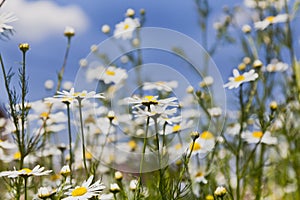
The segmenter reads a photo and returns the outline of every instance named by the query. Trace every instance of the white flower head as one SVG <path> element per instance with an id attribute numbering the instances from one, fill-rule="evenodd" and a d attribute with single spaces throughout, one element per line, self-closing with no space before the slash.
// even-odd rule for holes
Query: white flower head
<path id="1" fill-rule="evenodd" d="M 128 75 L 125 69 L 118 68 L 113 66 L 109 66 L 104 72 L 103 70 L 102 76 L 101 74 L 100 80 L 103 80 L 105 84 L 114 83 L 114 84 L 118 84 L 127 79 Z"/>
<path id="2" fill-rule="evenodd" d="M 214 81 L 213 77 L 211 76 L 207 76 L 203 78 L 203 79 L 199 84 L 200 87 L 207 87 L 212 85 Z"/>
<path id="3" fill-rule="evenodd" d="M 234 76 L 229 78 L 229 82 L 224 85 L 224 88 L 228 88 L 227 87 L 230 89 L 237 88 L 243 83 L 253 81 L 257 79 L 258 78 L 258 74 L 256 73 L 254 69 L 253 69 L 248 72 L 246 72 L 242 74 L 241 75 L 237 69 L 235 69 L 234 68 L 233 73 Z"/>
<path id="4" fill-rule="evenodd" d="M 171 90 L 178 87 L 178 82 L 176 81 L 164 82 L 166 81 L 159 81 L 155 82 L 145 82 L 143 88 L 143 90 L 151 90 L 155 89 L 159 91 L 163 91 L 170 92 L 173 91 Z"/>
<path id="5" fill-rule="evenodd" d="M 49 175 L 52 171 L 53 170 L 48 170 L 44 171 L 45 168 L 44 167 L 40 167 L 40 165 L 36 165 L 32 170 L 28 168 L 24 168 L 20 170 L 16 170 L 16 169 L 12 171 L 4 171 L 0 173 L 0 177 L 8 176 L 6 177 L 10 178 L 23 177 L 36 176 L 40 176 Z"/>
<path id="6" fill-rule="evenodd" d="M 259 30 L 263 30 L 269 26 L 269 25 L 279 23 L 285 22 L 287 21 L 289 16 L 287 15 L 289 14 L 280 14 L 276 16 L 269 16 L 264 19 L 265 20 L 259 21 L 254 23 L 254 27 Z"/>
<path id="7" fill-rule="evenodd" d="M 47 187 L 41 187 L 38 189 L 38 193 L 37 196 L 42 199 L 46 199 L 49 198 L 56 193 L 56 190 L 51 189 L 53 188 Z"/>
<path id="8" fill-rule="evenodd" d="M 54 86 L 54 81 L 49 79 L 50 80 L 46 80 L 44 84 L 45 89 L 50 90 L 52 90 Z"/>
<path id="9" fill-rule="evenodd" d="M 244 140 L 250 144 L 255 144 L 259 142 L 266 144 L 273 145 L 278 143 L 278 141 L 276 137 L 271 136 L 271 133 L 268 131 L 267 130 L 264 134 L 262 131 L 252 131 L 254 132 L 248 131 L 246 131 L 241 134 L 243 135 L 241 135 Z"/>
<path id="10" fill-rule="evenodd" d="M 266 66 L 266 70 L 269 72 L 283 72 L 287 70 L 288 68 L 288 64 L 286 63 L 281 62 L 276 59 L 272 59 L 271 63 Z"/>
<path id="11" fill-rule="evenodd" d="M 110 31 L 110 26 L 106 24 L 101 27 L 101 31 L 105 34 L 108 34 Z"/>
<path id="12" fill-rule="evenodd" d="M 211 107 L 213 108 L 209 108 L 208 111 L 211 117 L 218 117 L 222 115 L 222 109 L 219 107 Z"/>
<path id="13" fill-rule="evenodd" d="M 11 31 L 13 30 L 13 26 L 7 25 L 7 23 L 10 23 L 15 21 L 18 20 L 16 16 L 12 13 L 10 12 L 8 13 L 1 13 L 0 16 L 0 34 L 6 33 L 4 32 L 7 31 Z"/>
<path id="14" fill-rule="evenodd" d="M 99 180 L 92 184 L 93 178 L 93 176 L 91 176 L 87 179 L 89 180 L 84 181 L 81 186 L 78 186 L 73 189 L 71 189 L 66 193 L 65 193 L 68 197 L 61 199 L 64 200 L 84 200 L 97 196 L 102 192 L 105 187 L 101 182 L 100 184 L 100 180 Z"/>
<path id="15" fill-rule="evenodd" d="M 140 24 L 139 19 L 135 18 L 133 19 L 129 17 L 128 17 L 123 21 L 118 24 L 116 24 L 114 33 L 114 37 L 118 39 L 120 38 L 125 40 L 127 39 L 131 39 L 133 36 L 133 32 L 136 31 L 134 30 L 140 26 Z"/>

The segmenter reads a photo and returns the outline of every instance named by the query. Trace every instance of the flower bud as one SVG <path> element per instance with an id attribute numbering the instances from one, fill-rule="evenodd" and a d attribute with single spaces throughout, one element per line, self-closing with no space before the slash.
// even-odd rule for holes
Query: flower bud
<path id="1" fill-rule="evenodd" d="M 102 26 L 101 30 L 104 34 L 108 34 L 110 31 L 110 26 L 106 24 Z"/>
<path id="2" fill-rule="evenodd" d="M 216 197 L 223 197 L 227 192 L 226 188 L 222 187 L 224 186 L 220 186 L 218 187 L 217 187 L 214 193 Z"/>
<path id="3" fill-rule="evenodd" d="M 122 180 L 123 178 L 123 176 L 122 172 L 118 171 L 116 171 L 114 176 L 116 180 Z"/>
<path id="4" fill-rule="evenodd" d="M 73 27 L 68 26 L 65 28 L 64 35 L 69 38 L 70 38 L 75 35 L 75 31 Z"/>
<path id="5" fill-rule="evenodd" d="M 193 131 L 190 135 L 193 141 L 195 141 L 198 137 L 199 139 L 200 133 L 196 131 L 195 131 Z"/>
<path id="6" fill-rule="evenodd" d="M 269 106 L 272 111 L 273 111 L 277 110 L 278 106 L 277 102 L 276 101 L 272 101 Z"/>
<path id="7" fill-rule="evenodd" d="M 247 34 L 251 32 L 251 27 L 249 25 L 245 25 L 242 27 L 242 31 L 246 34 Z"/>
<path id="8" fill-rule="evenodd" d="M 127 8 L 126 15 L 128 17 L 133 17 L 135 15 L 135 11 L 133 9 L 129 8 L 128 10 Z"/>
<path id="9" fill-rule="evenodd" d="M 258 59 L 254 61 L 253 64 L 253 68 L 259 68 L 263 66 L 263 63 L 259 60 Z"/>
<path id="10" fill-rule="evenodd" d="M 28 49 L 29 51 L 29 47 L 30 47 L 28 43 L 22 43 L 20 45 L 19 43 L 19 48 L 24 54 Z"/>

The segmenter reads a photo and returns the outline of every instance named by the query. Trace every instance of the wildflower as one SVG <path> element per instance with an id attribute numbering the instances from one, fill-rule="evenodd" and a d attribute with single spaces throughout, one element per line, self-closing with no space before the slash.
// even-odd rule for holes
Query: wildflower
<path id="1" fill-rule="evenodd" d="M 213 108 L 209 108 L 208 111 L 211 117 L 219 117 L 222 113 L 222 109 L 219 107 L 211 107 Z"/>
<path id="2" fill-rule="evenodd" d="M 245 70 L 245 69 L 247 65 L 243 62 L 239 64 L 238 67 L 238 68 L 240 71 Z"/>
<path id="3" fill-rule="evenodd" d="M 251 26 L 247 25 L 243 25 L 242 30 L 245 34 L 247 34 L 251 32 Z"/>
<path id="4" fill-rule="evenodd" d="M 99 79 L 104 81 L 105 84 L 114 83 L 114 84 L 118 84 L 124 80 L 127 79 L 128 76 L 126 70 L 124 69 L 118 68 L 113 66 L 109 66 L 108 68 L 102 71 L 103 72 L 100 78 Z"/>
<path id="5" fill-rule="evenodd" d="M 200 133 L 196 131 L 195 131 L 193 131 L 190 135 L 193 141 L 195 141 L 198 137 L 199 139 Z"/>
<path id="6" fill-rule="evenodd" d="M 61 175 L 65 177 L 69 176 L 71 172 L 69 165 L 65 165 L 61 168 L 60 173 Z"/>
<path id="7" fill-rule="evenodd" d="M 0 34 L 2 34 L 7 30 L 12 31 L 13 29 L 14 28 L 6 23 L 10 23 L 18 20 L 16 16 L 12 13 L 1 13 L 0 16 Z"/>
<path id="8" fill-rule="evenodd" d="M 194 87 L 190 85 L 186 88 L 186 92 L 190 94 L 193 94 L 194 90 Z"/>
<path id="9" fill-rule="evenodd" d="M 254 61 L 253 64 L 253 68 L 259 68 L 263 66 L 263 63 L 258 59 Z"/>
<path id="10" fill-rule="evenodd" d="M 137 187 L 138 183 L 138 180 L 134 179 L 132 181 L 131 179 L 129 186 L 130 190 L 135 191 Z"/>
<path id="11" fill-rule="evenodd" d="M 67 26 L 66 28 L 65 26 L 64 35 L 69 38 L 70 38 L 75 35 L 75 29 L 73 27 Z"/>
<path id="12" fill-rule="evenodd" d="M 110 189 L 109 189 L 111 193 L 117 194 L 116 193 L 120 192 L 121 189 L 120 188 L 118 184 L 116 183 L 112 183 L 114 184 L 110 184 Z"/>
<path id="13" fill-rule="evenodd" d="M 116 171 L 114 175 L 115 179 L 118 180 L 122 180 L 123 179 L 123 175 L 122 172 L 118 171 Z"/>
<path id="14" fill-rule="evenodd" d="M 226 188 L 222 186 L 218 186 L 214 192 L 215 196 L 219 197 L 223 197 L 227 192 Z"/>
<path id="15" fill-rule="evenodd" d="M 62 86 L 63 89 L 66 90 L 71 90 L 71 89 L 73 86 L 73 82 L 69 81 L 65 81 Z"/>
<path id="16" fill-rule="evenodd" d="M 272 101 L 269 106 L 272 111 L 275 111 L 278 107 L 277 102 L 276 101 Z"/>
<path id="17" fill-rule="evenodd" d="M 54 81 L 52 80 L 46 80 L 44 84 L 45 89 L 50 90 L 52 90 L 54 86 Z"/>
<path id="18" fill-rule="evenodd" d="M 124 21 L 119 23 L 120 24 L 116 24 L 114 33 L 114 37 L 118 39 L 120 38 L 123 39 L 131 39 L 133 35 L 133 31 L 140 26 L 140 23 L 138 19 L 136 18 L 134 19 L 127 17 Z"/>
<path id="19" fill-rule="evenodd" d="M 102 192 L 105 187 L 101 182 L 100 184 L 100 180 L 99 180 L 92 184 L 93 176 L 93 175 L 89 177 L 88 180 L 84 181 L 81 186 L 74 187 L 76 188 L 75 189 L 71 189 L 66 193 L 64 194 L 68 196 L 68 197 L 62 199 L 65 200 L 84 200 L 97 196 Z"/>
<path id="20" fill-rule="evenodd" d="M 199 84 L 200 87 L 207 87 L 212 85 L 214 81 L 213 77 L 209 76 L 204 77 L 203 79 Z"/>
<path id="21" fill-rule="evenodd" d="M 270 16 L 266 17 L 263 21 L 259 21 L 254 23 L 254 27 L 259 30 L 263 30 L 269 26 L 269 25 L 278 23 L 285 22 L 288 20 L 288 15 L 286 14 L 280 14 L 276 16 Z"/>
<path id="22" fill-rule="evenodd" d="M 138 47 L 140 44 L 140 40 L 138 38 L 134 38 L 132 41 L 132 45 L 135 47 Z"/>
<path id="23" fill-rule="evenodd" d="M 238 88 L 242 83 L 253 81 L 257 79 L 258 77 L 258 75 L 253 69 L 248 72 L 246 72 L 242 74 L 241 75 L 237 69 L 234 69 L 233 72 L 234 77 L 230 77 L 228 83 L 224 85 L 224 88 L 228 87 L 230 89 L 234 88 Z"/>
<path id="24" fill-rule="evenodd" d="M 135 15 L 135 11 L 133 9 L 129 8 L 128 10 L 127 8 L 126 15 L 128 17 L 133 17 Z"/>
<path id="25" fill-rule="evenodd" d="M 62 92 L 58 91 L 58 95 L 55 95 L 54 98 L 59 98 L 63 101 L 66 101 L 71 102 L 78 98 L 80 98 L 84 100 L 86 99 L 93 98 L 104 98 L 103 94 L 99 93 L 97 95 L 95 91 L 88 92 L 85 90 L 81 92 L 75 92 L 73 87 L 71 90 L 69 92 L 64 90 Z"/>
<path id="26" fill-rule="evenodd" d="M 88 63 L 88 61 L 87 60 L 83 58 L 84 59 L 80 59 L 79 62 L 80 67 L 87 67 Z"/>
<path id="27" fill-rule="evenodd" d="M 273 144 L 277 144 L 278 142 L 276 137 L 272 137 L 270 132 L 268 131 L 267 130 L 264 134 L 262 131 L 257 131 L 249 132 L 251 131 L 246 131 L 241 134 L 243 135 L 241 135 L 244 140 L 250 144 L 254 144 L 260 142 L 266 144 L 272 145 Z"/>
<path id="28" fill-rule="evenodd" d="M 42 199 L 46 199 L 51 197 L 52 196 L 56 193 L 56 190 L 51 189 L 53 188 L 47 187 L 41 187 L 38 189 L 38 193 L 37 196 Z"/>
<path id="29" fill-rule="evenodd" d="M 101 27 L 101 31 L 105 34 L 108 34 L 110 31 L 110 26 L 106 24 Z"/>
<path id="30" fill-rule="evenodd" d="M 267 65 L 266 70 L 269 72 L 283 72 L 287 70 L 288 68 L 288 64 L 281 62 L 276 59 L 272 59 L 270 64 Z"/>
<path id="31" fill-rule="evenodd" d="M 176 97 L 172 97 L 164 99 L 157 100 L 158 96 L 153 96 L 149 95 L 141 98 L 137 96 L 129 97 L 124 100 L 126 100 L 128 104 L 134 104 L 136 105 L 132 107 L 138 107 L 143 105 L 144 106 L 156 105 L 167 106 L 178 106 L 178 103 L 173 101 L 177 101 L 177 99 Z"/>
<path id="32" fill-rule="evenodd" d="M 48 170 L 44 171 L 44 167 L 40 167 L 40 165 L 35 166 L 32 170 L 28 168 L 24 168 L 20 170 L 16 170 L 16 169 L 12 171 L 4 171 L 0 173 L 0 177 L 2 177 L 7 176 L 8 178 L 25 177 L 36 176 L 40 176 L 49 175 L 52 171 L 53 170 Z"/>
<path id="33" fill-rule="evenodd" d="M 159 91 L 163 91 L 170 92 L 173 90 L 171 89 L 177 88 L 178 84 L 178 82 L 176 81 L 165 82 L 163 81 L 158 81 L 156 82 L 145 82 L 143 88 L 143 90 L 151 90 L 155 89 Z"/>
<path id="34" fill-rule="evenodd" d="M 19 48 L 24 54 L 28 49 L 29 51 L 29 47 L 30 47 L 28 43 L 22 43 L 20 45 L 19 43 Z"/>

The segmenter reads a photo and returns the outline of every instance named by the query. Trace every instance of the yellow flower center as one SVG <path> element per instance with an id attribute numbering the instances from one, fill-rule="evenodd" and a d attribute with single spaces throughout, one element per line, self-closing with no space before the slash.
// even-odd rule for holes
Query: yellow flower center
<path id="1" fill-rule="evenodd" d="M 253 137 L 258 138 L 262 138 L 263 134 L 261 131 L 254 131 L 252 134 Z"/>
<path id="2" fill-rule="evenodd" d="M 195 142 L 193 146 L 193 143 L 190 144 L 190 150 L 195 151 L 197 151 L 201 149 L 201 145 L 199 143 Z"/>
<path id="3" fill-rule="evenodd" d="M 178 150 L 180 150 L 182 147 L 183 146 L 179 143 L 175 145 L 175 149 Z"/>
<path id="4" fill-rule="evenodd" d="M 78 97 L 85 97 L 86 95 L 86 93 L 81 92 L 77 92 L 73 94 L 73 96 Z"/>
<path id="5" fill-rule="evenodd" d="M 265 19 L 265 20 L 271 23 L 273 23 L 273 22 L 275 18 L 274 16 L 270 16 L 266 18 Z"/>
<path id="6" fill-rule="evenodd" d="M 195 176 L 198 177 L 202 177 L 204 175 L 203 172 L 199 171 L 200 172 L 197 172 Z"/>
<path id="7" fill-rule="evenodd" d="M 205 140 L 212 139 L 214 137 L 212 133 L 208 131 L 204 131 L 200 136 L 202 139 L 207 139 Z"/>
<path id="8" fill-rule="evenodd" d="M 16 152 L 14 155 L 14 159 L 17 160 L 19 160 L 21 157 L 21 153 L 20 152 Z"/>
<path id="9" fill-rule="evenodd" d="M 155 98 L 154 96 L 144 96 L 142 102 L 143 105 L 158 104 L 158 102 Z"/>
<path id="10" fill-rule="evenodd" d="M 106 70 L 105 74 L 106 72 L 106 75 L 110 76 L 114 76 L 115 74 L 115 72 L 110 70 Z"/>
<path id="11" fill-rule="evenodd" d="M 129 24 L 125 24 L 124 26 L 124 30 L 126 30 L 130 27 Z"/>
<path id="12" fill-rule="evenodd" d="M 92 158 L 92 154 L 90 152 L 86 152 L 85 155 L 86 159 L 91 160 Z"/>
<path id="13" fill-rule="evenodd" d="M 81 196 L 87 193 L 87 188 L 85 187 L 78 187 L 74 189 L 71 194 L 73 196 Z"/>
<path id="14" fill-rule="evenodd" d="M 128 144 L 132 151 L 134 151 L 136 149 L 137 145 L 135 141 L 131 140 L 128 142 Z"/>
<path id="15" fill-rule="evenodd" d="M 24 170 L 26 174 L 30 174 L 28 173 L 32 172 L 32 170 L 28 168 L 24 168 L 18 171 L 19 172 L 24 172 Z"/>
<path id="16" fill-rule="evenodd" d="M 177 132 L 180 131 L 181 127 L 180 125 L 177 125 L 173 126 L 172 130 L 173 132 Z"/>
<path id="17" fill-rule="evenodd" d="M 49 117 L 49 113 L 47 112 L 42 112 L 40 115 L 41 118 L 48 118 Z"/>
<path id="18" fill-rule="evenodd" d="M 236 82 L 239 82 L 245 80 L 245 76 L 241 75 L 240 75 L 234 78 L 235 83 Z"/>

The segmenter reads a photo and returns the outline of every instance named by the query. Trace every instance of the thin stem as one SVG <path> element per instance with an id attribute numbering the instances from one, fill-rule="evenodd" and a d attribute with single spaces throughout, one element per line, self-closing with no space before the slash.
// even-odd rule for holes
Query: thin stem
<path id="1" fill-rule="evenodd" d="M 4 4 L 6 0 L 2 0 L 1 5 L 0 3 L 0 8 L 1 8 L 3 4 Z"/>
<path id="2" fill-rule="evenodd" d="M 76 99 L 78 100 L 79 106 L 79 110 L 80 120 L 81 130 L 82 144 L 83 160 L 85 170 L 87 178 L 89 177 L 89 173 L 87 168 L 86 159 L 85 145 L 84 132 L 83 124 L 82 113 L 82 98 L 78 96 Z"/>
<path id="3" fill-rule="evenodd" d="M 70 176 L 70 183 L 72 186 L 72 166 L 73 160 L 72 145 L 72 140 L 71 125 L 70 110 L 70 104 L 69 102 L 65 102 L 65 103 L 67 107 L 68 124 L 68 128 L 69 144 L 69 150 L 70 158 L 69 163 L 70 173 L 71 171 Z"/>
<path id="4" fill-rule="evenodd" d="M 24 193 L 25 191 L 24 197 L 25 195 L 25 200 L 27 200 L 27 178 L 29 177 L 24 177 L 24 191 L 25 189 Z"/>
<path id="5" fill-rule="evenodd" d="M 67 45 L 64 58 L 63 64 L 61 69 L 59 73 L 58 74 L 58 81 L 57 85 L 56 92 L 60 90 L 61 86 L 62 80 L 66 66 L 69 53 L 71 44 L 71 37 L 68 37 Z"/>
<path id="6" fill-rule="evenodd" d="M 142 155 L 141 161 L 140 163 L 139 176 L 137 187 L 137 191 L 136 189 L 137 194 L 136 194 L 134 199 L 139 199 L 141 186 L 141 180 L 143 168 L 143 166 L 145 154 L 147 143 L 147 139 L 148 131 L 149 127 L 150 117 L 147 117 L 146 127 L 144 140 L 143 144 Z"/>
<path id="7" fill-rule="evenodd" d="M 264 144 L 260 144 L 263 146 L 261 146 L 261 150 L 259 160 L 259 164 L 258 168 L 259 166 L 258 182 L 256 188 L 257 186 L 256 194 L 256 198 L 254 199 L 259 200 L 261 199 L 261 194 L 262 190 L 261 188 L 263 176 L 263 168 L 264 154 L 265 146 Z"/>

